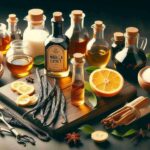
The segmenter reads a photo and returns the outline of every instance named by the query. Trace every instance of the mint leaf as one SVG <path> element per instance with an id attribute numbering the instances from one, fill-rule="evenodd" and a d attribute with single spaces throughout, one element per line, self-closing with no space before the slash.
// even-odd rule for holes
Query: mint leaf
<path id="1" fill-rule="evenodd" d="M 90 67 L 86 67 L 85 70 L 87 73 L 91 73 L 95 70 L 100 68 L 99 67 L 93 66 L 88 66 Z"/>
<path id="2" fill-rule="evenodd" d="M 127 137 L 133 135 L 137 133 L 137 130 L 133 129 L 131 129 L 129 130 L 123 134 L 123 137 Z"/>
<path id="3" fill-rule="evenodd" d="M 150 59 L 150 53 L 147 53 L 146 55 L 147 59 Z"/>
<path id="4" fill-rule="evenodd" d="M 92 91 L 92 90 L 90 86 L 89 82 L 85 81 L 85 85 L 84 83 L 85 87 L 85 89 L 88 91 Z"/>
<path id="5" fill-rule="evenodd" d="M 117 130 L 114 130 L 110 133 L 115 136 L 120 137 L 122 138 L 122 136 L 123 138 L 122 133 L 118 132 Z"/>
<path id="6" fill-rule="evenodd" d="M 87 124 L 82 126 L 78 129 L 81 131 L 85 134 L 88 135 L 92 133 L 93 131 L 94 133 L 94 128 L 90 125 Z"/>
<path id="7" fill-rule="evenodd" d="M 34 65 L 39 66 L 44 65 L 45 61 L 44 55 L 39 55 L 41 56 L 36 56 L 34 59 Z"/>

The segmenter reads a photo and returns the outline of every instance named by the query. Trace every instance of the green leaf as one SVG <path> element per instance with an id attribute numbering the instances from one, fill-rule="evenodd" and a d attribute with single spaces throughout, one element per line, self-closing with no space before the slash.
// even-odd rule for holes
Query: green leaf
<path id="1" fill-rule="evenodd" d="M 111 133 L 112 135 L 123 138 L 126 137 L 128 137 L 137 133 L 137 130 L 133 129 L 131 129 L 123 133 L 118 131 L 119 130 L 113 130 Z"/>
<path id="2" fill-rule="evenodd" d="M 149 60 L 150 58 L 150 53 L 147 53 L 146 56 Z"/>
<path id="3" fill-rule="evenodd" d="M 34 59 L 34 65 L 39 66 L 44 65 L 45 61 L 44 55 L 39 55 L 41 56 L 36 56 Z"/>
<path id="4" fill-rule="evenodd" d="M 96 95 L 92 92 L 87 90 L 85 90 L 85 102 L 86 104 L 92 106 L 90 107 L 95 108 L 97 105 L 97 99 Z"/>
<path id="5" fill-rule="evenodd" d="M 88 91 L 92 91 L 91 87 L 90 86 L 89 82 L 85 81 L 85 89 Z"/>
<path id="6" fill-rule="evenodd" d="M 90 67 L 86 67 L 85 70 L 87 73 L 91 73 L 95 70 L 100 68 L 99 67 L 93 66 L 88 66 Z"/>
<path id="7" fill-rule="evenodd" d="M 85 134 L 89 135 L 90 134 L 93 132 L 94 132 L 94 128 L 90 125 L 87 124 L 82 126 L 78 129 L 81 131 Z"/>

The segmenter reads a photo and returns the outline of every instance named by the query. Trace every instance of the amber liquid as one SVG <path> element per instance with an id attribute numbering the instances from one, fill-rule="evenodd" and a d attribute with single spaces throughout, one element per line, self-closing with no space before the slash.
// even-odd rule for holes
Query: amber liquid
<path id="1" fill-rule="evenodd" d="M 30 70 L 32 69 L 33 65 L 33 61 L 32 57 L 24 55 L 18 55 L 14 56 L 8 57 L 6 63 L 7 61 L 7 66 L 8 68 L 14 76 L 19 77 L 23 77 L 28 75 Z"/>
<path id="2" fill-rule="evenodd" d="M 0 52 L 2 52 L 3 54 L 7 54 L 6 53 L 10 47 L 11 38 L 8 36 L 4 36 L 6 37 L 0 37 Z"/>
<path id="3" fill-rule="evenodd" d="M 69 56 L 72 57 L 73 57 L 73 54 L 76 53 L 80 53 L 85 54 L 86 50 L 86 47 L 89 40 L 90 39 L 86 38 L 84 39 L 80 39 L 77 41 L 72 39 L 70 40 L 69 49 Z"/>
<path id="4" fill-rule="evenodd" d="M 72 85 L 71 96 L 71 100 L 72 104 L 76 106 L 80 106 L 80 105 L 84 104 L 84 85 L 83 81 L 79 80 L 76 80 Z"/>
<path id="5" fill-rule="evenodd" d="M 92 48 L 91 50 L 87 50 L 86 55 L 86 59 L 89 65 L 94 66 L 96 66 L 102 68 L 106 67 L 110 60 L 111 56 L 111 50 L 103 46 L 100 46 L 99 45 L 92 47 Z"/>

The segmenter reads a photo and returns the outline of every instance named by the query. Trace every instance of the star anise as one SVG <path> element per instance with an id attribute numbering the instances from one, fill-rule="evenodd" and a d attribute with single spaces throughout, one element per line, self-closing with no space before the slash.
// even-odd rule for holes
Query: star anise
<path id="1" fill-rule="evenodd" d="M 26 81 L 30 83 L 34 83 L 34 79 L 32 77 L 28 77 L 27 76 Z"/>
<path id="2" fill-rule="evenodd" d="M 78 133 L 75 132 L 71 133 L 66 134 L 65 140 L 66 139 L 68 144 L 77 144 L 80 140 L 80 135 Z"/>

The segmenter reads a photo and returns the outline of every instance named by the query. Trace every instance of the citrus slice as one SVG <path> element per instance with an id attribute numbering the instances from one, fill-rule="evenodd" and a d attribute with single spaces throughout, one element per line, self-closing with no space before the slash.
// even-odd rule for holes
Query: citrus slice
<path id="1" fill-rule="evenodd" d="M 24 83 L 26 82 L 20 81 L 14 81 L 16 82 L 12 82 L 11 85 L 11 89 L 14 91 L 16 91 L 18 88 L 19 87 L 26 84 Z"/>
<path id="2" fill-rule="evenodd" d="M 30 99 L 29 106 L 35 105 L 37 103 L 38 99 L 39 98 L 35 95 L 31 96 L 30 95 Z"/>
<path id="3" fill-rule="evenodd" d="M 28 95 L 21 95 L 17 97 L 16 104 L 19 106 L 24 106 L 22 107 L 27 106 L 28 106 L 30 102 L 30 96 Z"/>
<path id="4" fill-rule="evenodd" d="M 24 95 L 29 95 L 33 94 L 35 89 L 34 86 L 27 84 L 20 86 L 17 88 L 17 92 L 20 94 L 24 94 L 22 95 L 26 94 Z"/>
<path id="5" fill-rule="evenodd" d="M 92 89 L 96 94 L 96 95 L 104 97 L 111 97 L 117 95 L 122 89 L 124 84 L 124 80 L 121 74 L 118 72 L 114 70 L 105 68 L 103 69 L 98 69 L 91 73 L 89 80 L 90 84 L 90 85 Z"/>
<path id="6" fill-rule="evenodd" d="M 108 138 L 108 133 L 104 131 L 94 131 L 91 135 L 92 140 L 94 140 L 96 142 L 103 142 L 107 140 Z"/>

